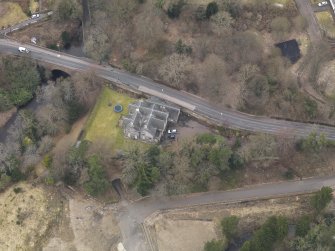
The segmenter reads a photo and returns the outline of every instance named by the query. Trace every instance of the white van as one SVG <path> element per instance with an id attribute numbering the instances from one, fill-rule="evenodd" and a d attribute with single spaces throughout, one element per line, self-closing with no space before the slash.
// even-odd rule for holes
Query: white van
<path id="1" fill-rule="evenodd" d="M 29 50 L 27 48 L 23 47 L 19 47 L 18 49 L 20 52 L 24 52 L 29 53 Z"/>

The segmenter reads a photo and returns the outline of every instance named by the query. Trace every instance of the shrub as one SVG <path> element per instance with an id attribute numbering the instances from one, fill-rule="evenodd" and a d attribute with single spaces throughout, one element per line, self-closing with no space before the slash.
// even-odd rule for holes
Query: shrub
<path id="1" fill-rule="evenodd" d="M 168 8 L 167 13 L 168 15 L 171 19 L 178 18 L 181 12 L 182 7 L 186 4 L 185 3 L 184 0 L 179 0 L 178 3 L 171 4 Z"/>
<path id="2" fill-rule="evenodd" d="M 15 187 L 13 190 L 15 194 L 21 193 L 23 190 L 21 187 Z"/>
<path id="3" fill-rule="evenodd" d="M 204 133 L 199 135 L 198 135 L 196 139 L 196 143 L 199 144 L 215 144 L 217 141 L 216 136 L 210 133 Z"/>
<path id="4" fill-rule="evenodd" d="M 218 7 L 217 3 L 213 1 L 214 2 L 210 2 L 207 6 L 206 11 L 206 16 L 209 20 L 210 17 L 218 12 Z"/>
<path id="5" fill-rule="evenodd" d="M 176 42 L 175 47 L 175 49 L 178 54 L 185 54 L 190 55 L 192 52 L 192 47 L 187 45 L 183 43 L 181 39 L 180 39 Z"/>
<path id="6" fill-rule="evenodd" d="M 239 218 L 235 216 L 228 216 L 230 217 L 225 217 L 221 222 L 221 226 L 223 234 L 225 235 L 228 240 L 234 239 L 237 233 L 237 227 L 239 220 Z"/>
<path id="7" fill-rule="evenodd" d="M 310 225 L 311 221 L 309 216 L 302 216 L 298 221 L 296 227 L 296 235 L 300 237 L 304 237 L 308 232 L 310 228 Z"/>
<path id="8" fill-rule="evenodd" d="M 328 187 L 322 187 L 321 190 L 316 193 L 311 199 L 311 204 L 314 209 L 317 213 L 320 213 L 329 203 L 332 199 L 333 197 L 332 192 L 332 188 Z"/>
<path id="9" fill-rule="evenodd" d="M 46 154 L 43 159 L 43 163 L 46 168 L 50 169 L 52 165 L 53 159 L 51 155 L 50 154 Z"/>
<path id="10" fill-rule="evenodd" d="M 224 242 L 223 240 L 214 240 L 206 242 L 204 247 L 204 251 L 221 251 L 225 250 L 227 246 Z"/>

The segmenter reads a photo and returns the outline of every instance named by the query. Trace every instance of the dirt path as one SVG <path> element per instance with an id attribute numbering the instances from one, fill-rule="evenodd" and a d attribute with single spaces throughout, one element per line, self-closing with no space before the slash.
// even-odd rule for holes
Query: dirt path
<path id="1" fill-rule="evenodd" d="M 55 140 L 57 142 L 53 150 L 53 153 L 61 151 L 64 149 L 65 149 L 70 146 L 75 144 L 85 124 L 88 117 L 88 115 L 85 115 L 85 116 L 73 124 L 71 131 L 67 134 L 66 134 Z"/>
<path id="2" fill-rule="evenodd" d="M 307 29 L 311 42 L 314 44 L 322 40 L 322 35 L 320 31 L 319 26 L 316 19 L 314 15 L 314 12 L 310 3 L 309 0 L 295 0 L 297 7 L 300 13 L 307 21 L 308 25 L 308 29 Z"/>

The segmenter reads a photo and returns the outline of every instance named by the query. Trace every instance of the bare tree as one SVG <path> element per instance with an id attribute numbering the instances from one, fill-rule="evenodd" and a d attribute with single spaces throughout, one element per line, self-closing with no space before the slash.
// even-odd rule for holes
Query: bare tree
<path id="1" fill-rule="evenodd" d="M 161 77 L 166 83 L 175 87 L 179 87 L 180 88 L 185 81 L 186 81 L 188 73 L 188 67 L 191 63 L 191 59 L 187 56 L 174 53 L 170 56 L 164 57 L 158 71 Z"/>

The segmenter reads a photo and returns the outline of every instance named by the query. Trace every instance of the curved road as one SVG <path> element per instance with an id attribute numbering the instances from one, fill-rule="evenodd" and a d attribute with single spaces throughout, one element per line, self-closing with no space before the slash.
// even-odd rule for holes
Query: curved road
<path id="1" fill-rule="evenodd" d="M 131 251 L 146 251 L 150 249 L 146 245 L 145 237 L 140 225 L 145 221 L 145 219 L 157 211 L 189 207 L 209 204 L 222 203 L 229 203 L 253 200 L 273 198 L 276 197 L 303 194 L 314 192 L 325 186 L 335 187 L 335 176 L 330 177 L 313 178 L 294 181 L 289 181 L 256 185 L 228 191 L 212 192 L 203 193 L 171 197 L 157 197 L 145 198 L 135 202 L 129 203 L 125 201 L 122 201 L 118 212 L 119 223 L 125 247 Z"/>
<path id="2" fill-rule="evenodd" d="M 148 95 L 155 96 L 171 102 L 183 108 L 188 110 L 192 113 L 205 117 L 214 123 L 236 129 L 240 129 L 255 132 L 260 132 L 274 134 L 282 134 L 291 135 L 299 137 L 307 137 L 313 130 L 319 133 L 324 133 L 328 139 L 335 140 L 335 127 L 318 125 L 314 124 L 294 122 L 282 120 L 278 120 L 259 116 L 255 116 L 238 112 L 222 107 L 216 106 L 197 96 L 165 86 L 145 77 L 136 75 L 107 66 L 102 66 L 97 64 L 91 60 L 84 58 L 79 58 L 65 54 L 60 53 L 43 48 L 25 44 L 21 44 L 10 40 L 0 39 L 0 53 L 6 53 L 24 56 L 28 56 L 36 60 L 52 64 L 58 66 L 80 71 L 84 71 L 90 69 L 94 69 L 97 75 L 103 78 L 135 90 L 140 91 Z M 23 46 L 32 51 L 28 54 L 18 52 L 18 46 Z"/>

